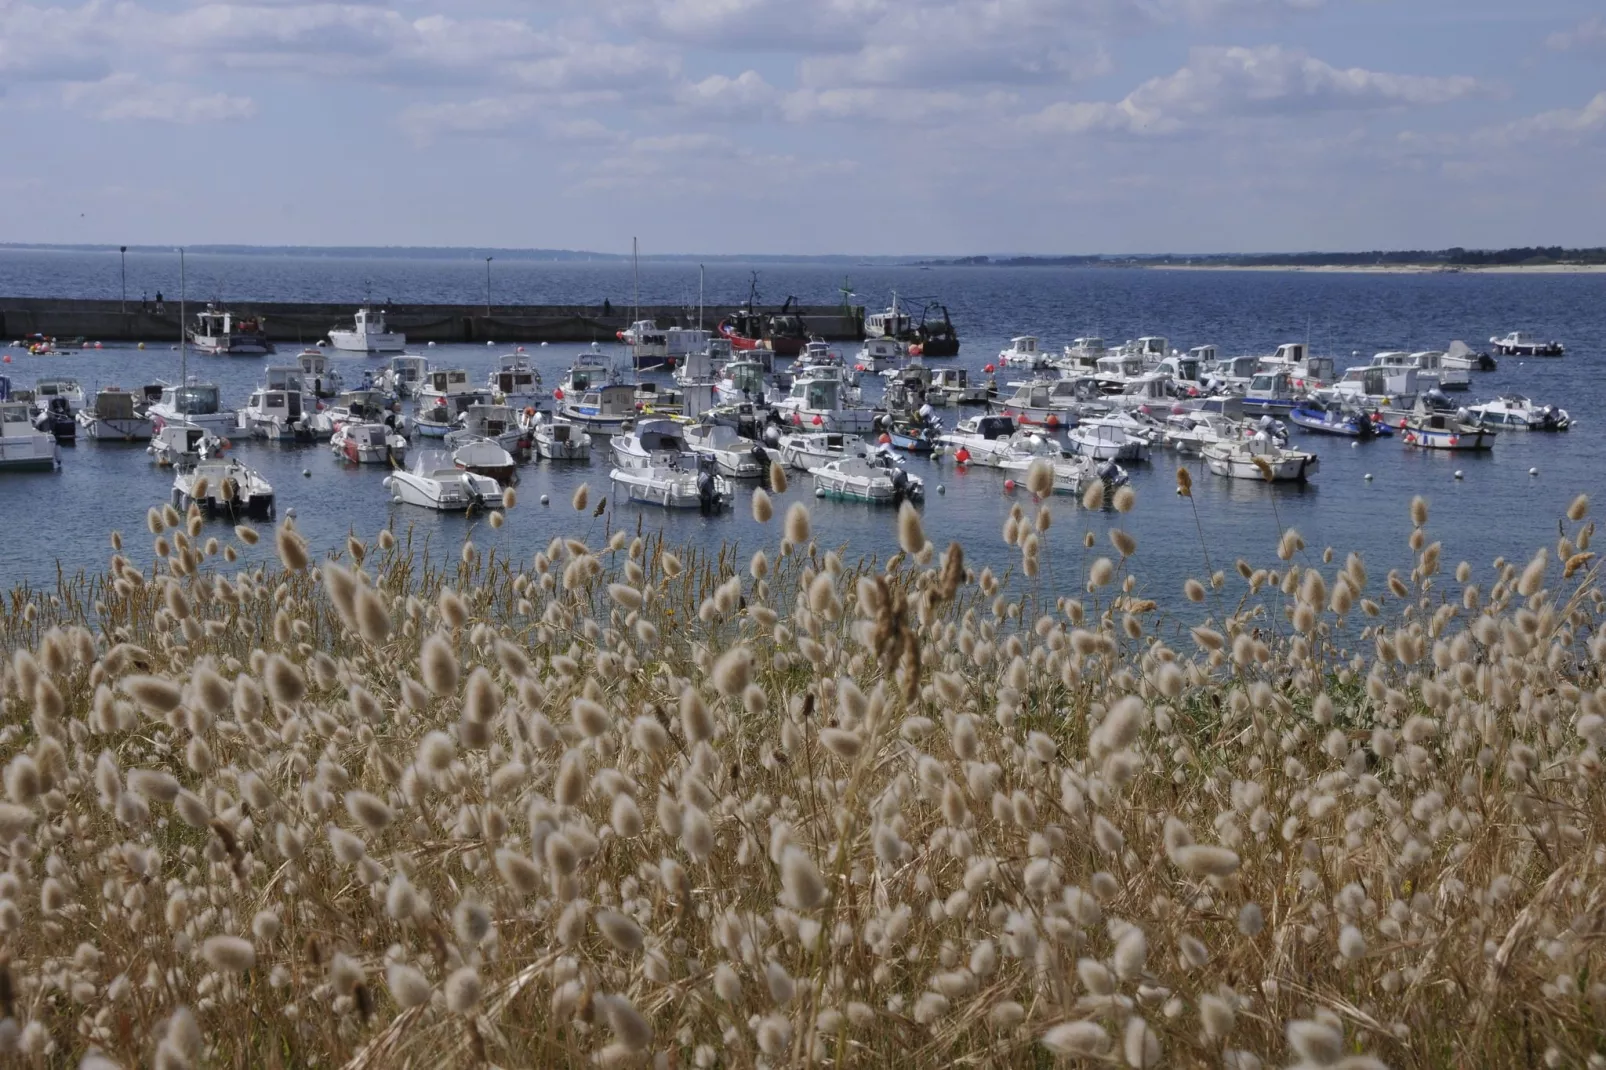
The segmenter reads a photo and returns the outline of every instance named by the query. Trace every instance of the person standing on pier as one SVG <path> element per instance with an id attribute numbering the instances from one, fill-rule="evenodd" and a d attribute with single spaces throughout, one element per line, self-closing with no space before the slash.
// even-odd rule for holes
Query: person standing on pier
<path id="1" fill-rule="evenodd" d="M 155 296 L 156 314 L 165 314 L 165 309 L 163 295 L 161 291 L 157 291 Z"/>

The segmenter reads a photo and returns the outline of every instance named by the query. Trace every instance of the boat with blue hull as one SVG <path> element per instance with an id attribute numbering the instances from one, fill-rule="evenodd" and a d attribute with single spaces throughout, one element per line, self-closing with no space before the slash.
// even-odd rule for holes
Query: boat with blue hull
<path id="1" fill-rule="evenodd" d="M 1288 420 L 1296 426 L 1312 432 L 1361 439 L 1367 439 L 1390 432 L 1387 427 L 1375 421 L 1366 413 L 1313 403 L 1293 407 L 1288 414 Z"/>

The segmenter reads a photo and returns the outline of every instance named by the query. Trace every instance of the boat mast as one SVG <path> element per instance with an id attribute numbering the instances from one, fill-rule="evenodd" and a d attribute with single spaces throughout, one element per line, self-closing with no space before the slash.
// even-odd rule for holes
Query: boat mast
<path id="1" fill-rule="evenodd" d="M 702 331 L 704 323 L 704 297 L 705 267 L 701 263 L 699 266 L 699 301 L 698 308 L 699 312 L 698 329 Z"/>
<path id="2" fill-rule="evenodd" d="M 639 301 L 640 297 L 639 286 L 639 257 L 637 240 L 634 236 L 632 241 L 633 279 L 634 292 L 633 301 L 633 323 L 639 321 Z"/>
<path id="3" fill-rule="evenodd" d="M 178 396 L 181 414 L 187 415 L 187 342 L 185 323 L 185 309 L 186 287 L 184 252 L 182 246 L 179 250 L 180 255 L 181 273 L 180 332 L 181 374 Z"/>

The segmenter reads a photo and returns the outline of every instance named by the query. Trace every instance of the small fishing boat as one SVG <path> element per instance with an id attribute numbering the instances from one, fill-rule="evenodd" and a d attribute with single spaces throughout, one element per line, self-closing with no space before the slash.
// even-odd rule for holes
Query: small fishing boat
<path id="1" fill-rule="evenodd" d="M 238 411 L 222 408 L 219 388 L 216 384 L 201 382 L 192 379 L 182 385 L 163 384 L 160 398 L 148 407 L 148 413 L 157 424 L 172 422 L 203 427 L 217 435 L 222 436 L 240 427 Z"/>
<path id="2" fill-rule="evenodd" d="M 1094 480 L 1102 482 L 1109 491 L 1129 482 L 1129 474 L 1113 460 L 1100 462 L 1086 457 L 1066 458 L 1057 445 L 1035 434 L 1023 433 L 1015 449 L 1004 457 L 999 467 L 1006 471 L 1018 473 L 1029 473 L 1034 465 L 1041 461 L 1048 461 L 1053 476 L 1052 494 L 1080 495 Z"/>
<path id="3" fill-rule="evenodd" d="M 95 440 L 126 441 L 149 441 L 154 430 L 152 421 L 141 405 L 143 397 L 113 385 L 94 394 L 93 403 L 78 412 L 77 419 L 87 436 Z"/>
<path id="4" fill-rule="evenodd" d="M 1570 426 L 1570 417 L 1566 410 L 1550 405 L 1538 406 L 1525 396 L 1511 393 L 1486 403 L 1467 407 L 1466 411 L 1470 419 L 1497 430 L 1550 432 L 1566 431 Z"/>
<path id="5" fill-rule="evenodd" d="M 1479 423 L 1463 421 L 1453 414 L 1427 410 L 1419 406 L 1417 413 L 1401 421 L 1400 435 L 1402 442 L 1409 447 L 1433 450 L 1460 451 L 1482 451 L 1492 449 L 1496 436 L 1496 431 Z"/>
<path id="6" fill-rule="evenodd" d="M 191 466 L 181 466 L 175 476 L 172 491 L 174 507 L 184 512 L 194 503 L 205 516 L 237 520 L 246 518 L 264 520 L 272 518 L 275 511 L 274 489 L 259 473 L 235 459 L 202 461 Z"/>
<path id="7" fill-rule="evenodd" d="M 934 301 L 928 303 L 922 311 L 921 322 L 914 327 L 914 337 L 909 346 L 910 357 L 941 358 L 955 357 L 959 354 L 960 342 L 956 330 L 951 320 L 947 306 Z M 934 318 L 933 313 L 940 314 L 940 319 Z"/>
<path id="8" fill-rule="evenodd" d="M 189 465 L 218 457 L 229 446 L 227 441 L 205 427 L 173 421 L 164 421 L 163 426 L 156 430 L 147 449 L 160 465 Z"/>
<path id="9" fill-rule="evenodd" d="M 827 463 L 846 457 L 851 446 L 862 443 L 858 437 L 836 432 L 804 432 L 800 431 L 781 435 L 777 447 L 781 461 L 791 468 L 807 472 L 812 472 Z"/>
<path id="10" fill-rule="evenodd" d="M 1371 417 L 1366 413 L 1335 404 L 1328 404 L 1313 399 L 1291 409 L 1287 418 L 1294 425 L 1313 432 L 1360 439 L 1368 439 L 1376 436 L 1376 427 Z"/>
<path id="11" fill-rule="evenodd" d="M 0 471 L 51 471 L 60 467 L 60 450 L 56 439 L 49 433 L 37 430 L 33 425 L 27 403 L 20 401 L 0 401 Z M 22 518 L 14 518 L 18 523 Z"/>
<path id="12" fill-rule="evenodd" d="M 1080 423 L 1067 434 L 1071 452 L 1097 461 L 1140 462 L 1148 460 L 1151 446 L 1147 439 L 1133 433 L 1129 427 L 1106 416 Z"/>
<path id="13" fill-rule="evenodd" d="M 432 449 L 418 451 L 407 468 L 393 472 L 382 481 L 382 485 L 392 493 L 394 502 L 443 511 L 462 511 L 488 508 L 500 501 L 501 489 L 495 479 L 459 468 L 446 452 Z"/>
<path id="14" fill-rule="evenodd" d="M 61 397 L 67 404 L 71 414 L 75 414 L 85 406 L 85 395 L 79 383 L 72 378 L 46 378 L 37 381 L 34 390 L 35 403 L 43 406 L 52 398 Z"/>
<path id="15" fill-rule="evenodd" d="M 692 465 L 683 465 L 679 459 L 645 468 L 614 468 L 610 475 L 615 498 L 639 504 L 653 505 L 669 509 L 700 509 L 706 512 L 716 512 L 730 507 L 735 499 L 731 481 L 717 473 L 715 461 L 710 457 L 700 457 Z"/>
<path id="16" fill-rule="evenodd" d="M 425 384 L 429 370 L 427 358 L 413 354 L 403 354 L 391 357 L 385 370 L 381 374 L 379 380 L 381 387 L 402 398 L 415 397 Z"/>
<path id="17" fill-rule="evenodd" d="M 404 333 L 388 330 L 385 310 L 375 310 L 366 305 L 356 310 L 353 327 L 333 326 L 328 333 L 329 343 L 336 349 L 341 351 L 378 354 L 389 353 L 400 353 L 405 347 L 406 337 Z"/>
<path id="18" fill-rule="evenodd" d="M 758 479 L 768 474 L 770 462 L 768 451 L 758 443 L 740 436 L 734 427 L 712 422 L 688 425 L 684 432 L 685 445 L 696 455 L 713 457 L 720 474 L 739 479 Z"/>
<path id="19" fill-rule="evenodd" d="M 854 365 L 857 371 L 877 373 L 898 368 L 903 363 L 908 351 L 904 344 L 891 337 L 867 337 L 854 359 Z"/>
<path id="20" fill-rule="evenodd" d="M 1565 349 L 1560 341 L 1541 341 L 1527 331 L 1513 331 L 1503 336 L 1491 337 L 1490 344 L 1496 354 L 1504 356 L 1557 357 L 1564 355 Z"/>
<path id="21" fill-rule="evenodd" d="M 338 372 L 331 369 L 328 358 L 322 351 L 315 348 L 306 348 L 297 355 L 297 364 L 302 374 L 303 388 L 317 398 L 323 399 L 335 397 L 343 391 L 344 387 L 343 379 Z"/>
<path id="22" fill-rule="evenodd" d="M 1489 353 L 1474 353 L 1464 341 L 1456 340 L 1451 342 L 1443 357 L 1443 367 L 1466 371 L 1495 371 L 1499 362 Z"/>
<path id="23" fill-rule="evenodd" d="M 516 459 L 511 453 L 492 440 L 483 438 L 464 440 L 453 440 L 452 436 L 448 436 L 447 444 L 451 449 L 451 460 L 456 467 L 475 474 L 488 477 L 505 486 L 517 481 Z"/>
<path id="24" fill-rule="evenodd" d="M 968 377 L 968 371 L 962 368 L 946 367 L 933 370 L 928 399 L 941 398 L 941 403 L 948 406 L 985 404 L 988 399 L 988 385 L 984 383 L 972 383 Z"/>
<path id="25" fill-rule="evenodd" d="M 401 466 L 405 460 L 408 441 L 383 423 L 360 423 L 347 421 L 341 424 L 334 432 L 330 440 L 331 452 L 352 463 L 386 463 Z"/>
<path id="26" fill-rule="evenodd" d="M 268 367 L 264 385 L 253 391 L 247 403 L 238 413 L 238 427 L 252 437 L 272 441 L 314 441 L 319 437 L 311 422 L 312 413 L 308 408 L 298 367 Z"/>
<path id="27" fill-rule="evenodd" d="M 449 445 L 456 436 L 490 439 L 512 454 L 527 456 L 530 446 L 528 433 L 522 425 L 517 411 L 507 404 L 476 402 L 466 407 L 458 417 L 458 429 L 448 433 L 446 437 Z"/>
<path id="28" fill-rule="evenodd" d="M 690 465 L 693 461 L 683 425 L 667 416 L 639 419 L 626 431 L 611 437 L 609 444 L 610 454 L 616 467 L 624 469 L 641 469 L 664 466 L 672 463 Z"/>
<path id="29" fill-rule="evenodd" d="M 274 345 L 268 340 L 263 320 L 260 316 L 235 317 L 233 313 L 219 309 L 209 303 L 204 310 L 195 314 L 195 323 L 187 328 L 186 333 L 189 342 L 200 352 L 217 355 L 262 355 L 274 352 Z"/>
<path id="30" fill-rule="evenodd" d="M 497 366 L 488 374 L 488 385 L 501 402 L 515 408 L 538 407 L 545 402 L 547 395 L 542 389 L 541 378 L 526 355 L 522 351 L 500 357 Z"/>
<path id="31" fill-rule="evenodd" d="M 576 394 L 559 391 L 558 414 L 589 434 L 598 437 L 619 435 L 635 417 L 635 387 L 625 383 L 609 382 Z"/>
<path id="32" fill-rule="evenodd" d="M 884 311 L 866 316 L 864 322 L 864 333 L 867 340 L 898 342 L 912 339 L 914 332 L 914 323 L 912 315 L 900 308 L 897 291 L 893 291 L 891 306 Z"/>
<path id="33" fill-rule="evenodd" d="M 417 433 L 428 437 L 441 438 L 459 426 L 458 419 L 470 405 L 492 403 L 493 399 L 491 389 L 471 386 L 466 369 L 435 369 L 427 373 L 418 393 L 418 409 L 414 424 Z"/>
<path id="34" fill-rule="evenodd" d="M 1020 425 L 1041 425 L 1051 430 L 1075 426 L 1084 413 L 1107 411 L 1102 392 L 1090 376 L 1076 379 L 1037 379 L 1008 383 L 1013 392 L 991 404 L 993 411 L 1012 418 Z"/>
<path id="35" fill-rule="evenodd" d="M 1237 442 L 1221 442 L 1207 447 L 1202 451 L 1206 464 L 1213 473 L 1231 478 L 1272 482 L 1303 482 L 1319 468 L 1319 459 L 1316 454 L 1286 448 L 1265 432 L 1258 432 L 1246 440 Z"/>
<path id="36" fill-rule="evenodd" d="M 537 457 L 552 460 L 589 460 L 592 439 L 588 434 L 566 419 L 554 415 L 543 419 L 536 413 L 527 411 L 524 425 L 530 433 L 534 453 Z"/>
<path id="37" fill-rule="evenodd" d="M 999 353 L 998 363 L 1006 367 L 1021 368 L 1033 371 L 1046 370 L 1052 366 L 1053 359 L 1049 353 L 1039 348 L 1039 339 L 1035 336 L 1018 336 L 1010 339 L 1010 346 Z"/>
<path id="38" fill-rule="evenodd" d="M 1012 436 L 1016 433 L 1016 423 L 1008 415 L 984 415 L 972 417 L 959 421 L 952 432 L 941 435 L 937 443 L 945 453 L 953 457 L 957 463 L 996 467 L 1000 458 L 1009 448 Z"/>
<path id="39" fill-rule="evenodd" d="M 813 471 L 815 494 L 819 497 L 876 504 L 897 504 L 906 500 L 917 502 L 924 499 L 924 484 L 920 478 L 905 471 L 899 458 L 883 447 L 858 451 L 843 458 L 826 463 Z"/>
<path id="40" fill-rule="evenodd" d="M 839 377 L 834 377 L 822 369 L 802 374 L 794 379 L 790 394 L 775 406 L 783 422 L 800 428 L 848 432 L 866 432 L 874 429 L 877 415 L 873 410 L 857 403 L 857 391 Z"/>
<path id="41" fill-rule="evenodd" d="M 1304 400 L 1304 392 L 1293 385 L 1293 375 L 1286 371 L 1261 371 L 1253 376 L 1243 396 L 1242 403 L 1246 413 L 1265 413 L 1277 416 L 1286 416 L 1293 408 Z"/>
<path id="42" fill-rule="evenodd" d="M 38 430 L 50 434 L 60 444 L 75 444 L 78 424 L 67 398 L 59 395 L 44 399 L 31 410 L 33 426 Z"/>
<path id="43" fill-rule="evenodd" d="M 941 433 L 940 424 L 923 420 L 917 416 L 911 419 L 890 419 L 881 437 L 883 444 L 891 446 L 895 449 L 917 453 L 931 453 L 937 448 Z"/>
<path id="44" fill-rule="evenodd" d="M 332 404 L 324 407 L 310 418 L 311 426 L 320 434 L 332 434 L 345 424 L 360 423 L 383 423 L 405 438 L 411 432 L 411 421 L 398 411 L 399 406 L 386 391 L 376 389 L 347 391 Z"/>

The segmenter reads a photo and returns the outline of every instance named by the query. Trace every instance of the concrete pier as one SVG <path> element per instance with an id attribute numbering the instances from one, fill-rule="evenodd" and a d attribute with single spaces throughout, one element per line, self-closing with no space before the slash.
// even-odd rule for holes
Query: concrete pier
<path id="1" fill-rule="evenodd" d="M 633 311 L 628 301 L 601 305 L 490 305 L 400 304 L 384 306 L 388 327 L 406 333 L 409 343 L 614 341 L 616 332 L 630 325 Z M 0 297 L 0 345 L 31 334 L 109 342 L 177 342 L 180 336 L 179 302 L 169 298 L 160 312 L 153 302 L 91 300 Z M 357 306 L 348 304 L 256 302 L 231 302 L 225 308 L 237 316 L 261 316 L 272 341 L 310 345 L 324 339 L 332 327 L 350 326 Z M 811 332 L 830 341 L 862 339 L 865 312 L 862 306 L 793 306 Z M 641 306 L 638 318 L 654 320 L 659 327 L 696 327 L 698 310 L 677 306 Z M 710 305 L 705 308 L 703 325 L 712 331 L 734 305 Z M 190 302 L 185 309 L 190 316 L 206 307 L 205 302 Z M 760 313 L 779 313 L 780 306 L 760 306 Z"/>

